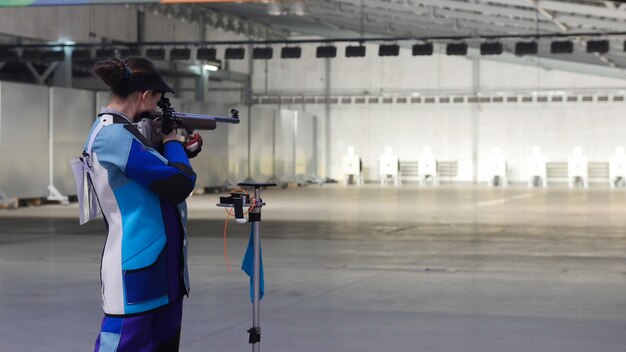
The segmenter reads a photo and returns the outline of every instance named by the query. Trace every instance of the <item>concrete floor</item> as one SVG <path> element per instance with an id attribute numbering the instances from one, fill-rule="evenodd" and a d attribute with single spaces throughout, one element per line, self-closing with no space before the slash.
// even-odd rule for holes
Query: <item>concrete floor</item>
<path id="1" fill-rule="evenodd" d="M 326 185 L 295 189 L 265 191 L 262 232 L 267 291 L 261 307 L 262 351 L 466 351 L 551 351 L 626 351 L 626 190 L 598 189 L 582 190 L 509 188 L 505 190 L 470 186 L 380 188 L 376 186 L 346 188 Z M 96 337 L 101 316 L 99 285 L 99 259 L 105 238 L 103 222 L 78 227 L 76 205 L 0 210 L 0 351 L 89 351 Z M 246 330 L 250 327 L 251 315 L 247 277 L 238 269 L 246 244 L 248 227 L 230 222 L 228 249 L 233 270 L 229 274 L 224 261 L 222 236 L 224 211 L 215 207 L 217 193 L 190 198 L 190 267 L 193 293 L 185 302 L 181 351 L 249 351 Z"/>

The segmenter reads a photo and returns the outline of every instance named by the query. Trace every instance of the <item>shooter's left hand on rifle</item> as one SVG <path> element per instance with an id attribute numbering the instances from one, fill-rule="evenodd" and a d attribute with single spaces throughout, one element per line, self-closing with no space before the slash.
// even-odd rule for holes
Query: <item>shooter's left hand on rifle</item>
<path id="1" fill-rule="evenodd" d="M 184 144 L 185 150 L 188 157 L 188 158 L 192 158 L 198 155 L 201 151 L 203 142 L 202 137 L 197 133 L 192 134 L 188 135 L 187 140 Z"/>

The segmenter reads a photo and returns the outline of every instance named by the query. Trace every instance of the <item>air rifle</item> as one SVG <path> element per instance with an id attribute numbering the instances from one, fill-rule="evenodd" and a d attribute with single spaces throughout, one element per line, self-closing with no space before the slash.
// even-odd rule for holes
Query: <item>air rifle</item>
<path id="1" fill-rule="evenodd" d="M 163 95 L 161 99 L 157 104 L 161 110 L 161 113 L 145 113 L 140 116 L 140 120 L 135 124 L 137 128 L 156 150 L 160 147 L 162 139 L 162 134 L 168 134 L 174 129 L 183 129 L 187 135 L 193 134 L 194 130 L 212 130 L 216 129 L 218 123 L 239 124 L 239 112 L 235 109 L 231 109 L 231 117 L 216 116 L 210 115 L 176 112 L 172 106 L 170 100 Z"/>

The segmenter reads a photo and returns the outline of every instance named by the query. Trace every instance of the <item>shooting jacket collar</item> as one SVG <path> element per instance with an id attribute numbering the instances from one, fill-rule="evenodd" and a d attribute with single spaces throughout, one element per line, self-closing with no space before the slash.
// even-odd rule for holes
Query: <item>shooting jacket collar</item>
<path id="1" fill-rule="evenodd" d="M 105 114 L 109 114 L 120 117 L 126 120 L 127 121 L 122 121 L 125 123 L 134 123 L 133 120 L 123 113 L 119 111 L 105 107 L 101 107 L 100 113 L 99 115 Z"/>

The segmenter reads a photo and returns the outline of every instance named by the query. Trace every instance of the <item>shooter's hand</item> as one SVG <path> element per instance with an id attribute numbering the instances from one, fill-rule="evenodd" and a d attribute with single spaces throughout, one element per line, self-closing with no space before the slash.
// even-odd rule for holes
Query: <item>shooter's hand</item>
<path id="1" fill-rule="evenodd" d="M 184 143 L 185 150 L 188 157 L 188 158 L 192 158 L 196 156 L 200 153 L 203 142 L 202 138 L 198 133 L 194 133 L 194 134 L 189 135 L 187 142 Z"/>
<path id="2" fill-rule="evenodd" d="M 162 134 L 163 137 L 162 142 L 164 144 L 170 141 L 177 140 L 177 133 L 176 129 L 174 129 L 168 134 Z"/>

